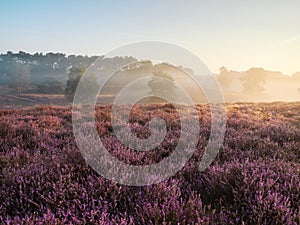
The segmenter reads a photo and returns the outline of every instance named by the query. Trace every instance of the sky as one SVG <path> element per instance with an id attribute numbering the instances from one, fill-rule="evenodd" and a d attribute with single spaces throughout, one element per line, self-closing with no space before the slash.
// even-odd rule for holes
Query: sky
<path id="1" fill-rule="evenodd" d="M 178 45 L 196 54 L 208 67 L 213 72 L 218 72 L 221 66 L 225 66 L 231 70 L 247 70 L 251 67 L 262 67 L 269 70 L 291 74 L 300 70 L 300 0 L 254 0 L 250 1 L 238 0 L 180 0 L 154 0 L 150 1 L 142 0 L 113 0 L 109 1 L 101 0 L 51 0 L 47 1 L 29 0 L 1 0 L 0 5 L 0 53 L 24 51 L 31 53 L 40 52 L 60 52 L 68 54 L 95 55 L 102 55 L 117 47 L 134 42 L 145 41 L 161 41 Z"/>

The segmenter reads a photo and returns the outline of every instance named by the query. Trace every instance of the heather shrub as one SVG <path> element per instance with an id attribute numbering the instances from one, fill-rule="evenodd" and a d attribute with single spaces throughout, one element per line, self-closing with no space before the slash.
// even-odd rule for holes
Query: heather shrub
<path id="1" fill-rule="evenodd" d="M 85 162 L 75 142 L 72 131 L 71 107 L 41 107 L 19 110 L 0 110 L 0 224 L 250 224 L 299 224 L 300 212 L 300 166 L 299 115 L 300 103 L 278 104 L 236 104 L 227 106 L 228 122 L 224 142 L 213 164 L 203 172 L 198 171 L 198 167 L 210 134 L 210 113 L 208 105 L 197 105 L 198 115 L 200 124 L 199 142 L 193 156 L 181 171 L 163 182 L 145 187 L 131 187 L 118 184 L 99 175 Z M 111 106 L 96 106 L 96 127 L 102 141 L 112 155 L 122 161 L 134 165 L 145 165 L 158 162 L 173 153 L 180 135 L 180 123 L 178 115 L 171 104 L 155 105 L 134 106 L 130 117 L 132 133 L 141 138 L 146 138 L 150 135 L 149 122 L 153 116 L 160 116 L 167 121 L 167 134 L 164 140 L 156 149 L 145 152 L 138 152 L 124 146 L 114 135 L 110 117 Z M 183 109 L 187 114 L 188 107 Z M 197 129 L 191 125 L 190 129 Z"/>
<path id="2" fill-rule="evenodd" d="M 11 147 L 15 145 L 12 139 L 13 139 L 14 130 L 12 126 L 7 122 L 5 121 L 1 121 L 0 124 L 0 152 L 2 152 L 6 151 Z"/>
<path id="3" fill-rule="evenodd" d="M 241 163 L 235 162 L 219 166 L 213 166 L 203 173 L 198 173 L 192 184 L 192 189 L 198 192 L 202 197 L 203 204 L 208 205 L 218 213 L 226 209 L 227 213 L 226 219 L 234 221 L 237 217 L 246 224 L 295 224 L 298 218 L 300 193 L 300 168 L 295 164 L 278 161 L 269 160 L 267 163 L 263 161 L 257 161 Z"/>

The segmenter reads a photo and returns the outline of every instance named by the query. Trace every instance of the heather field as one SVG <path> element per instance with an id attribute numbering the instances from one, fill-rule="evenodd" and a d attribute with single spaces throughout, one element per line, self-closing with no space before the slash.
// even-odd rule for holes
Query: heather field
<path id="1" fill-rule="evenodd" d="M 261 103 L 249 104 L 227 104 L 227 128 L 223 145 L 213 164 L 203 172 L 198 171 L 198 165 L 209 137 L 210 127 L 210 113 L 208 105 L 197 105 L 198 115 L 188 115 L 198 117 L 201 125 L 199 142 L 192 158 L 181 171 L 163 182 L 145 187 L 136 187 L 120 185 L 97 174 L 84 160 L 76 145 L 72 131 L 72 119 L 71 106 L 41 106 L 22 109 L 0 109 L 0 224 L 247 224 L 251 225 L 256 224 L 300 224 L 300 103 Z M 96 106 L 96 112 L 98 133 L 112 155 L 125 162 L 136 165 L 145 165 L 155 163 L 170 155 L 177 143 L 180 127 L 178 115 L 172 105 L 168 104 L 149 105 L 138 105 L 132 110 L 130 119 L 132 132 L 142 139 L 149 136 L 148 123 L 152 116 L 158 115 L 166 120 L 168 132 L 164 141 L 155 149 L 148 152 L 137 152 L 123 147 L 113 133 L 110 117 L 111 106 Z"/>

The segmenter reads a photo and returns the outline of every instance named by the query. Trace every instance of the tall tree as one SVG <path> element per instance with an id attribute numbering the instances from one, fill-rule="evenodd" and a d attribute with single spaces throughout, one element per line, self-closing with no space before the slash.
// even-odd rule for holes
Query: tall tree
<path id="1" fill-rule="evenodd" d="M 85 73 L 86 71 L 86 67 L 71 67 L 67 75 L 69 77 L 68 78 L 65 90 L 65 95 L 69 101 L 72 101 L 74 97 L 76 90 L 77 87 L 81 79 Z M 93 93 L 93 90 L 97 90 L 99 87 L 98 83 L 97 82 L 97 78 L 96 76 L 92 74 L 93 75 L 89 75 L 88 79 L 84 82 L 86 93 L 85 93 L 87 96 L 81 96 L 87 98 L 88 97 L 89 93 Z"/>
<path id="2" fill-rule="evenodd" d="M 12 89 L 13 87 L 17 92 L 19 96 L 23 91 L 29 84 L 30 74 L 30 70 L 29 66 L 18 62 L 12 62 L 8 69 L 9 85 Z"/>
<path id="3" fill-rule="evenodd" d="M 226 67 L 223 66 L 219 69 L 220 73 L 217 77 L 218 81 L 219 81 L 221 86 L 223 87 L 221 88 L 227 88 L 231 82 L 231 80 L 230 73 Z"/>
<path id="4" fill-rule="evenodd" d="M 152 90 L 148 93 L 155 96 L 162 94 L 160 95 L 163 95 L 167 97 L 167 98 L 176 100 L 178 98 L 176 90 L 176 88 L 173 77 L 169 74 L 165 72 L 158 70 L 156 70 L 152 72 L 153 75 L 151 80 L 148 83 L 148 85 L 151 89 Z M 160 100 L 155 97 L 151 99 L 151 101 L 155 102 Z"/>
<path id="5" fill-rule="evenodd" d="M 266 78 L 266 71 L 262 68 L 252 68 L 247 71 L 246 71 L 244 76 L 242 79 L 243 84 L 244 88 L 244 93 L 246 94 L 257 95 L 261 94 L 264 90 L 264 86 Z"/>

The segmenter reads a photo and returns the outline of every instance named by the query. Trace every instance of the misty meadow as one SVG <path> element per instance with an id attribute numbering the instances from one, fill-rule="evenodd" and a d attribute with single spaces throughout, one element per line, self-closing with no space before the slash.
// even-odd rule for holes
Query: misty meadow
<path id="1" fill-rule="evenodd" d="M 0 7 L 0 225 L 64 225 L 94 225 L 270 225 L 300 225 L 300 26 L 300 0 L 273 1 L 269 0 L 238 1 L 234 0 L 200 1 L 163 0 L 65 1 L 2 0 Z"/>
<path id="2" fill-rule="evenodd" d="M 1 196 L 0 221 L 10 224 L 180 224 L 299 224 L 300 172 L 300 107 L 299 103 L 251 103 L 251 101 L 260 101 L 272 94 L 271 87 L 281 81 L 287 85 L 294 84 L 296 90 L 291 90 L 290 99 L 297 98 L 297 73 L 292 76 L 286 76 L 256 68 L 243 72 L 230 71 L 223 66 L 216 76 L 228 101 L 248 101 L 249 103 L 226 103 L 226 111 L 228 118 L 224 142 L 213 164 L 203 172 L 199 171 L 198 166 L 209 138 L 211 125 L 210 105 L 205 102 L 205 96 L 189 86 L 191 95 L 197 104 L 198 115 L 192 115 L 185 111 L 187 118 L 198 117 L 200 128 L 199 142 L 192 157 L 182 170 L 163 182 L 143 187 L 133 187 L 121 185 L 98 174 L 87 163 L 76 145 L 72 129 L 72 100 L 79 81 L 95 57 L 67 56 L 60 54 L 29 54 L 20 52 L 1 55 L 2 109 L 0 113 L 1 122 L 0 142 Z M 172 75 L 180 76 L 179 69 L 164 63 L 154 64 L 149 61 L 138 62 L 132 57 L 117 57 L 102 60 L 101 65 L 109 67 L 123 64 L 130 65 L 116 74 L 107 84 L 96 107 L 96 125 L 98 134 L 110 153 L 119 160 L 132 165 L 147 165 L 156 163 L 169 156 L 177 145 L 181 126 L 177 110 L 170 104 L 155 100 L 143 102 L 132 109 L 129 122 L 133 133 L 140 138 L 147 138 L 150 133 L 148 122 L 156 115 L 167 121 L 167 133 L 163 142 L 156 148 L 148 152 L 137 152 L 122 145 L 114 133 L 111 121 L 111 113 L 112 105 L 110 101 L 128 81 L 125 76 L 136 79 L 142 73 L 150 73 L 153 77 L 148 84 L 151 94 L 165 89 L 174 96 L 173 86 L 163 85 L 159 79 L 166 76 L 172 82 Z M 96 79 L 89 83 L 88 89 L 98 88 Z M 192 69 L 180 68 L 182 73 L 186 72 L 193 73 Z"/>

